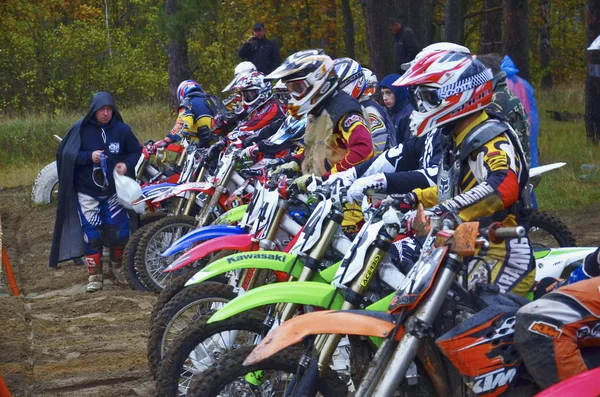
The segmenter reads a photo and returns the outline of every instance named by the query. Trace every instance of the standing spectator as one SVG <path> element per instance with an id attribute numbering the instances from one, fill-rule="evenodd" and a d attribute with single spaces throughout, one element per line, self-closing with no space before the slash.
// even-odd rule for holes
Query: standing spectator
<path id="1" fill-rule="evenodd" d="M 410 124 L 410 116 L 415 109 L 410 102 L 408 87 L 393 86 L 393 83 L 401 77 L 399 74 L 391 74 L 384 78 L 379 85 L 384 103 L 392 120 L 395 131 L 390 133 L 390 147 L 394 147 L 402 143 L 406 140 L 411 137 Z"/>
<path id="2" fill-rule="evenodd" d="M 403 74 L 405 70 L 402 70 L 401 65 L 412 61 L 422 48 L 420 43 L 414 31 L 408 27 L 403 25 L 399 20 L 390 25 L 390 29 L 394 42 L 394 53 L 395 69 L 398 73 Z"/>
<path id="3" fill-rule="evenodd" d="M 239 51 L 239 55 L 240 57 L 253 63 L 256 67 L 256 69 L 266 75 L 273 71 L 275 69 L 281 64 L 281 60 L 279 50 L 275 42 L 268 40 L 265 36 L 264 23 L 256 22 L 253 27 L 253 35 L 247 41 L 243 43 Z"/>
<path id="4" fill-rule="evenodd" d="M 118 111 L 110 94 L 106 92 L 100 92 L 95 94 L 87 114 L 73 125 L 61 143 L 57 155 L 57 162 L 59 177 L 59 198 L 49 266 L 55 268 L 58 262 L 80 257 L 84 250 L 89 274 L 87 292 L 95 292 L 103 288 L 103 276 L 101 264 L 104 239 L 108 241 L 110 252 L 110 269 L 118 283 L 127 284 L 121 263 L 123 251 L 129 237 L 129 218 L 127 212 L 118 202 L 113 175 L 113 170 L 122 175 L 133 176 L 136 164 L 141 154 L 141 145 Z"/>

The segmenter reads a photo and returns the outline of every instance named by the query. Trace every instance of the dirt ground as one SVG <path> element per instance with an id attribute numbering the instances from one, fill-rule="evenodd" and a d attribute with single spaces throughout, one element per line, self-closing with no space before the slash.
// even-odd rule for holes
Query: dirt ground
<path id="1" fill-rule="evenodd" d="M 0 297 L 0 311 L 4 319 L 0 328 L 0 371 L 14 396 L 38 397 L 150 396 L 154 394 L 153 383 L 147 368 L 146 343 L 149 315 L 156 295 L 129 290 L 106 280 L 103 292 L 92 294 L 85 293 L 86 273 L 85 268 L 71 264 L 61 264 L 59 270 L 50 270 L 47 266 L 55 213 L 55 206 L 31 206 L 28 188 L 0 189 L 0 213 L 4 235 L 4 241 L 23 297 Z M 587 208 L 576 211 L 563 211 L 557 213 L 573 232 L 580 246 L 600 245 L 600 203 Z"/>

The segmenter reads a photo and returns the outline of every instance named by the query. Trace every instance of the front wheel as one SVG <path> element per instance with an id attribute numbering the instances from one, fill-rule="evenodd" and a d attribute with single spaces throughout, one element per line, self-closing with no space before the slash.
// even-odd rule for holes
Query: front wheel
<path id="1" fill-rule="evenodd" d="M 151 327 L 147 347 L 148 360 L 151 373 L 155 375 L 163 356 L 175 337 L 190 324 L 195 322 L 202 316 L 210 314 L 214 312 L 236 297 L 232 287 L 218 282 L 205 282 L 185 288 L 171 299 L 159 313 Z"/>
<path id="2" fill-rule="evenodd" d="M 217 363 L 195 378 L 190 387 L 187 396 L 192 397 L 238 396 L 242 395 L 265 396 L 283 395 L 292 378 L 296 374 L 298 363 L 304 350 L 298 346 L 293 346 L 280 352 L 273 356 L 251 366 L 242 365 L 243 360 L 247 357 L 255 346 L 245 346 L 230 352 Z M 317 386 L 318 396 L 329 397 L 344 397 L 348 395 L 347 387 L 334 371 L 328 367 L 323 377 L 319 378 Z M 252 381 L 248 381 L 246 375 L 250 373 L 260 374 L 260 378 L 256 378 Z"/>
<path id="3" fill-rule="evenodd" d="M 141 279 L 148 289 L 156 293 L 160 293 L 165 287 L 169 278 L 184 273 L 180 272 L 163 273 L 163 270 L 177 258 L 173 256 L 165 258 L 160 255 L 179 238 L 195 228 L 195 217 L 180 215 L 182 216 L 170 216 L 145 227 L 146 230 L 140 239 L 136 253 L 136 267 Z"/>
<path id="4" fill-rule="evenodd" d="M 57 201 L 58 195 L 58 187 L 59 179 L 56 160 L 43 168 L 39 173 L 33 185 L 32 192 L 32 199 L 35 204 L 48 204 Z"/>
<path id="5" fill-rule="evenodd" d="M 532 214 L 529 220 L 529 226 L 528 234 L 531 244 L 534 249 L 547 248 L 570 247 L 575 247 L 576 243 L 575 238 L 566 225 L 555 215 L 542 211 L 535 210 Z"/>

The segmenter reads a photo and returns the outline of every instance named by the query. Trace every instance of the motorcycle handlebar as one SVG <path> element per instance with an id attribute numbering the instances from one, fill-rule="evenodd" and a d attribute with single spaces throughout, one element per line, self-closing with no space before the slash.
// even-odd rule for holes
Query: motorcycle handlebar
<path id="1" fill-rule="evenodd" d="M 515 227 L 506 227 L 498 228 L 493 231 L 494 236 L 499 239 L 503 239 L 518 238 L 523 237 L 527 234 L 525 228 L 521 226 Z"/>

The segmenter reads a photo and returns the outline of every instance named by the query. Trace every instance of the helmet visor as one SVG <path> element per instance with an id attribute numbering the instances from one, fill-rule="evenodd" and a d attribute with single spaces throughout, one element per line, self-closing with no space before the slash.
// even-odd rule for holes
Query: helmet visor
<path id="1" fill-rule="evenodd" d="M 428 111 L 440 105 L 442 101 L 438 94 L 438 90 L 434 88 L 422 86 L 420 86 L 415 89 L 415 94 L 417 98 L 422 104 L 426 111 Z"/>
<path id="2" fill-rule="evenodd" d="M 309 91 L 309 87 L 306 81 L 304 80 L 297 80 L 299 81 L 295 81 L 287 82 L 285 83 L 287 88 L 291 95 L 292 96 L 296 99 L 300 99 L 304 97 L 307 93 Z"/>

